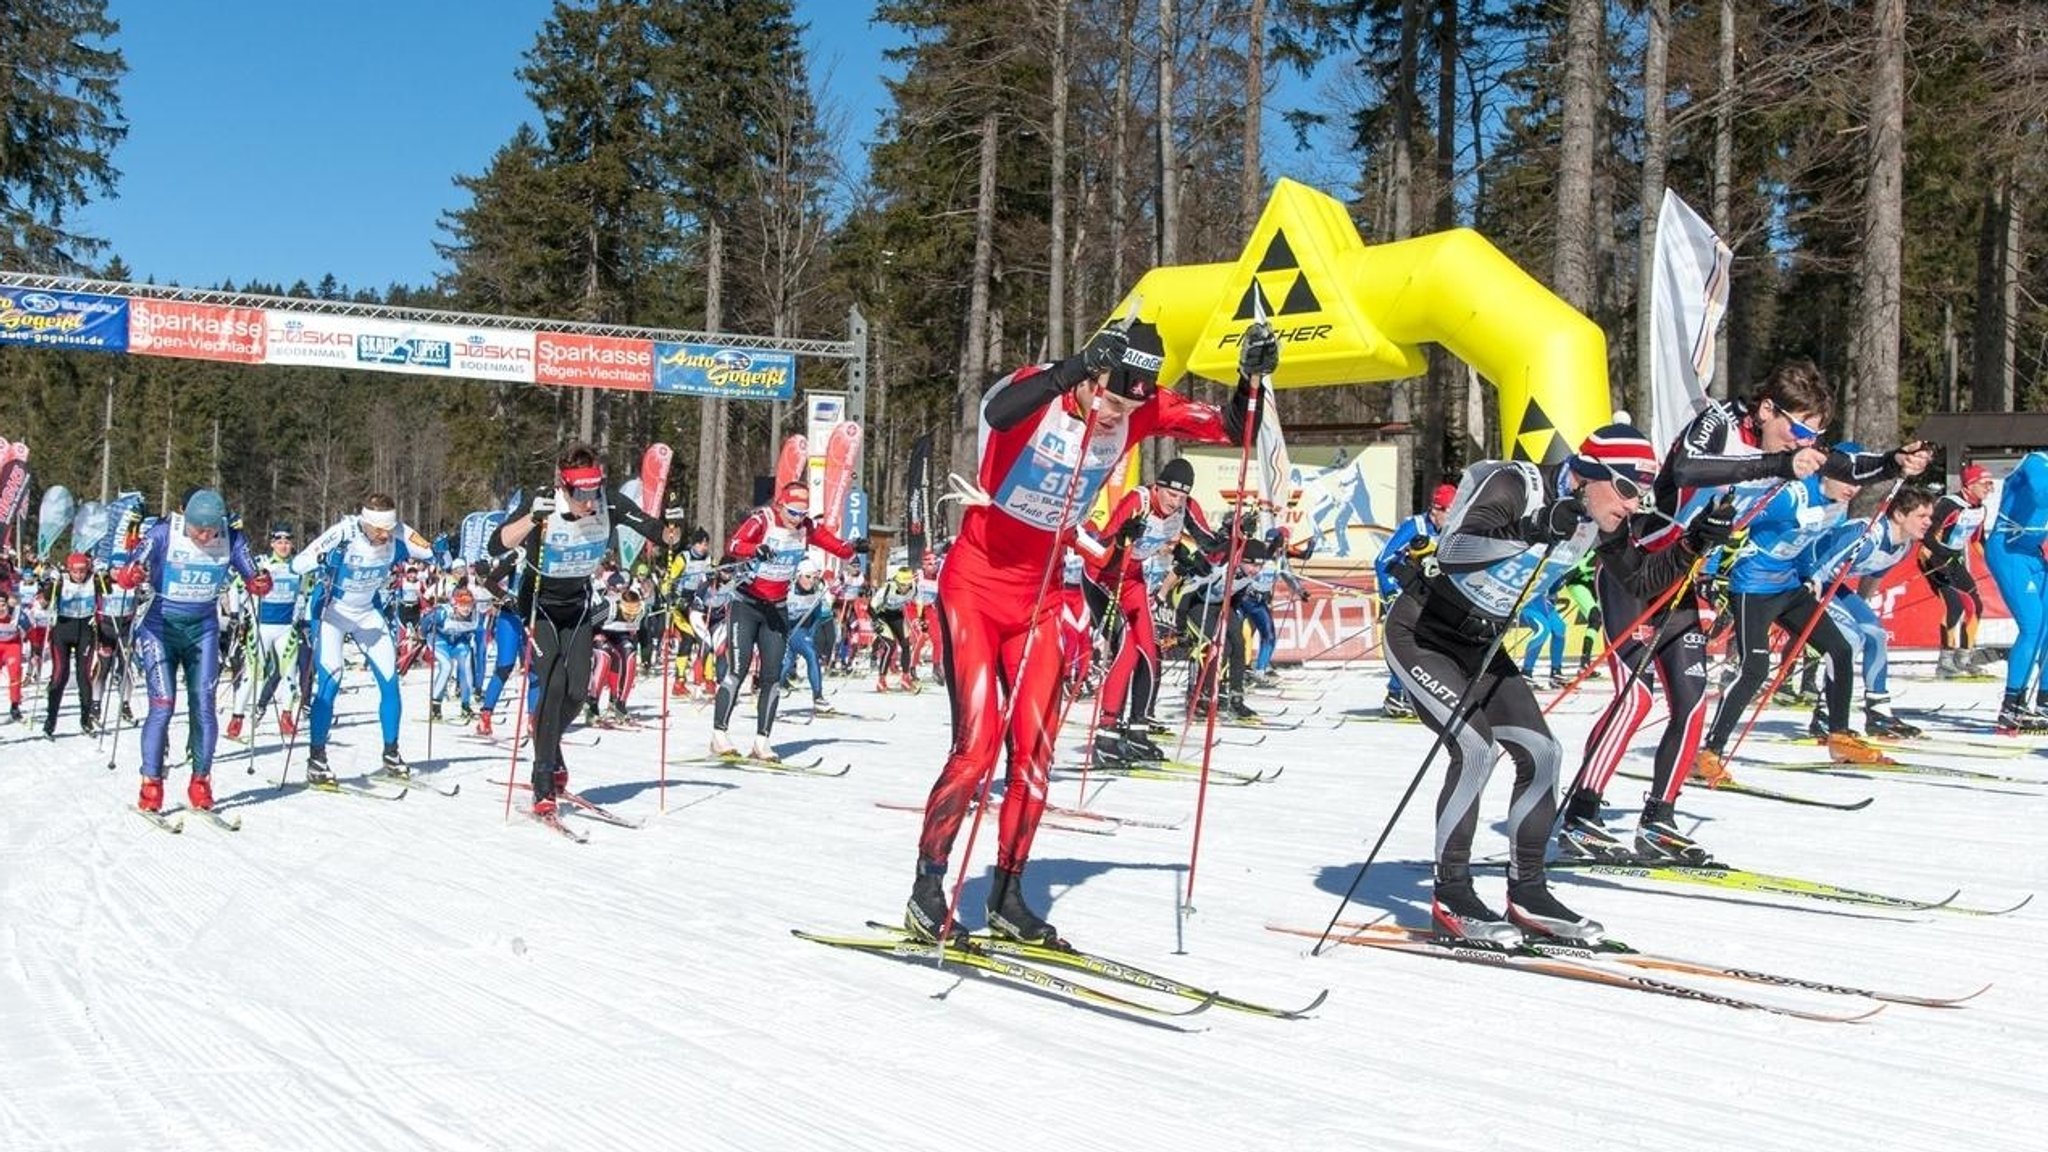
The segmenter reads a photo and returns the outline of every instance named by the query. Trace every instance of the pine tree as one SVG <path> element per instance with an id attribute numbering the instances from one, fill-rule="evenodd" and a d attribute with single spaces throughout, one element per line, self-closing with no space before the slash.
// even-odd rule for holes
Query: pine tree
<path id="1" fill-rule="evenodd" d="M 117 86 L 127 67 L 119 50 L 103 46 L 118 33 L 120 25 L 106 16 L 106 0 L 10 0 L 0 11 L 0 158 L 0 267 L 59 273 L 83 272 L 90 257 L 106 249 L 106 242 L 70 230 L 67 213 L 88 203 L 94 194 L 112 194 L 118 175 L 109 155 L 126 133 Z"/>

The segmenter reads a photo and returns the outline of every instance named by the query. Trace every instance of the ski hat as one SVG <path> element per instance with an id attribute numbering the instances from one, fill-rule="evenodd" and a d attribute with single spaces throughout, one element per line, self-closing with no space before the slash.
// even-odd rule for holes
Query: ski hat
<path id="1" fill-rule="evenodd" d="M 1128 342 L 1120 361 L 1108 374 L 1107 388 L 1113 394 L 1126 399 L 1140 402 L 1150 400 L 1158 391 L 1158 377 L 1164 362 L 1163 342 L 1156 326 L 1143 321 L 1132 321 L 1125 330 Z"/>
<path id="2" fill-rule="evenodd" d="M 697 527 L 694 531 L 691 538 L 691 544 L 708 544 L 710 540 L 709 532 L 701 527 Z"/>
<path id="3" fill-rule="evenodd" d="M 1194 479 L 1194 472 L 1191 464 L 1185 457 L 1177 457 L 1166 462 L 1161 468 L 1156 482 L 1161 487 L 1185 493 L 1191 492 Z"/>
<path id="4" fill-rule="evenodd" d="M 224 501 L 218 492 L 209 488 L 200 488 L 187 499 L 183 512 L 186 525 L 194 528 L 220 530 L 226 523 L 226 510 Z"/>
<path id="5" fill-rule="evenodd" d="M 450 598 L 453 605 L 457 607 L 473 607 L 475 602 L 475 596 L 472 590 L 467 587 L 460 587 L 453 592 Z"/>
<path id="6" fill-rule="evenodd" d="M 1629 424 L 1615 423 L 1597 429 L 1583 441 L 1577 453 L 1567 461 L 1573 473 L 1589 481 L 1610 480 L 1619 474 L 1641 487 L 1648 487 L 1659 471 L 1658 455 L 1654 446 L 1642 432 Z"/>
<path id="7" fill-rule="evenodd" d="M 822 576 L 822 566 L 816 558 L 807 556 L 797 564 L 796 576 L 800 578 L 816 578 Z"/>
<path id="8" fill-rule="evenodd" d="M 84 552 L 73 552 L 66 558 L 66 570 L 75 570 L 83 568 L 89 572 L 92 566 L 92 558 Z"/>
<path id="9" fill-rule="evenodd" d="M 1964 466 L 1961 471 L 1961 484 L 1966 487 L 1988 479 L 1990 475 L 1984 465 L 1977 463 L 1972 463 Z"/>
<path id="10" fill-rule="evenodd" d="M 1437 485 L 1433 492 L 1430 505 L 1432 510 L 1446 510 L 1450 508 L 1455 499 L 1457 489 L 1455 485 L 1446 483 Z"/>
<path id="11" fill-rule="evenodd" d="M 282 524 L 273 524 L 269 535 L 272 540 L 293 538 L 293 532 L 289 525 Z"/>

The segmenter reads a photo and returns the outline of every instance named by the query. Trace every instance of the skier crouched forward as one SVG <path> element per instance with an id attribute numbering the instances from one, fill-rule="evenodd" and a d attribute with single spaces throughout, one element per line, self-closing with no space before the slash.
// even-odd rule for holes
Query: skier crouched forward
<path id="1" fill-rule="evenodd" d="M 1441 734 L 1458 713 L 1461 721 L 1444 741 L 1450 764 L 1437 805 L 1433 918 L 1436 929 L 1447 935 L 1512 945 L 1527 933 L 1597 943 L 1603 927 L 1563 906 L 1547 889 L 1544 853 L 1554 818 L 1561 749 L 1513 659 L 1494 642 L 1513 623 L 1526 591 L 1543 586 L 1597 547 L 1606 563 L 1609 542 L 1626 543 L 1625 524 L 1646 494 L 1657 468 L 1656 453 L 1642 433 L 1619 423 L 1596 431 L 1562 467 L 1546 470 L 1524 462 L 1486 461 L 1473 466 L 1460 486 L 1437 549 L 1439 571 L 1396 600 L 1386 624 L 1386 652 L 1390 667 L 1428 727 Z M 1517 771 L 1507 823 L 1512 843 L 1506 920 L 1488 908 L 1474 891 L 1469 864 L 1480 796 L 1503 745 Z M 1626 577 L 1662 589 L 1689 566 L 1694 549 L 1674 546 Z"/>

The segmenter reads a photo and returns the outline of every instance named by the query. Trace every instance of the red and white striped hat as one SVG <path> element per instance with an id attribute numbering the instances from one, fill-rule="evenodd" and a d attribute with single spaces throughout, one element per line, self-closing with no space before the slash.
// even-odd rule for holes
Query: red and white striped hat
<path id="1" fill-rule="evenodd" d="M 1659 469 L 1659 456 L 1653 444 L 1641 431 L 1626 423 L 1613 423 L 1597 429 L 1584 440 L 1571 461 L 1572 470 L 1590 480 L 1609 479 L 1612 472 L 1624 473 L 1641 485 L 1653 481 Z"/>

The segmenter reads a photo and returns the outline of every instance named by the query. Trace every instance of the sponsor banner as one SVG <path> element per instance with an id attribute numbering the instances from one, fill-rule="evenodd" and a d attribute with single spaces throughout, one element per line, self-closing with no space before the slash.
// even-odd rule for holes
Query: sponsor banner
<path id="1" fill-rule="evenodd" d="M 1353 660 L 1375 655 L 1379 648 L 1377 599 L 1354 586 L 1334 585 L 1321 590 L 1306 604 L 1294 599 L 1284 584 L 1278 586 L 1270 608 L 1276 632 L 1275 660 L 1285 663 Z"/>
<path id="2" fill-rule="evenodd" d="M 643 392 L 653 391 L 655 380 L 655 348 L 652 340 L 568 334 L 542 331 L 535 340 L 534 382 L 552 386 L 607 388 Z"/>
<path id="3" fill-rule="evenodd" d="M 811 513 L 828 523 L 828 530 L 832 530 L 825 499 L 826 456 L 832 432 L 846 417 L 846 395 L 841 393 L 806 391 L 807 424 L 807 442 L 810 452 L 806 474 L 811 488 Z"/>
<path id="4" fill-rule="evenodd" d="M 1945 608 L 1939 593 L 1928 583 L 1916 559 L 1910 557 L 1886 572 L 1869 600 L 1887 634 L 1891 649 L 1939 649 Z M 1984 606 L 1975 637 L 1980 646 L 2011 646 L 2017 635 L 2017 626 L 1986 566 L 1981 544 L 1972 540 L 1966 550 L 1967 563 Z M 1851 595 L 1847 589 L 1837 595 Z"/>
<path id="5" fill-rule="evenodd" d="M 654 344 L 657 359 L 654 390 L 660 393 L 755 400 L 789 400 L 795 396 L 795 357 L 790 354 L 708 345 L 658 341 Z"/>
<path id="6" fill-rule="evenodd" d="M 244 363 L 262 363 L 265 357 L 266 315 L 262 309 L 229 307 L 139 298 L 129 303 L 128 351 L 139 354 Z"/>
<path id="7" fill-rule="evenodd" d="M 269 311 L 264 363 L 311 366 L 529 383 L 535 380 L 535 335 L 530 332 L 406 323 L 358 317 L 339 317 Z"/>
<path id="8" fill-rule="evenodd" d="M 24 344 L 50 347 L 120 352 L 128 347 L 128 301 L 122 298 L 97 294 L 42 290 L 0 285 L 0 343 Z"/>

